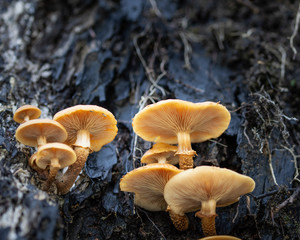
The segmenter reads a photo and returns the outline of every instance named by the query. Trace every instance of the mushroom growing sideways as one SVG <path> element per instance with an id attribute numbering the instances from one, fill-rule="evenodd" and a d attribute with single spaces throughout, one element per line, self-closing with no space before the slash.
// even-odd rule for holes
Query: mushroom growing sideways
<path id="1" fill-rule="evenodd" d="M 58 143 L 49 143 L 44 145 L 39 148 L 36 157 L 36 163 L 39 168 L 45 170 L 49 165 L 49 175 L 47 180 L 44 184 L 43 186 L 43 190 L 47 191 L 55 179 L 56 176 L 58 171 L 59 170 L 68 166 L 72 164 L 76 161 L 76 155 L 73 149 L 67 145 L 66 144 Z"/>
<path id="2" fill-rule="evenodd" d="M 53 119 L 63 125 L 68 133 L 68 137 L 65 143 L 73 146 L 77 157 L 76 162 L 69 167 L 67 171 L 57 184 L 59 193 L 62 194 L 66 194 L 72 186 L 80 172 L 84 166 L 90 152 L 95 151 L 99 151 L 102 147 L 104 145 L 112 141 L 115 137 L 118 130 L 116 126 L 117 122 L 113 114 L 104 108 L 94 105 L 78 105 L 62 110 L 54 115 Z"/>
<path id="3" fill-rule="evenodd" d="M 179 160 L 179 156 L 174 154 L 176 153 L 178 149 L 177 146 L 170 145 L 165 143 L 157 143 L 153 145 L 153 147 L 146 152 L 145 153 L 142 157 L 141 159 L 141 163 L 147 163 L 145 164 L 156 163 L 168 163 L 174 165 L 178 164 Z"/>
<path id="4" fill-rule="evenodd" d="M 255 184 L 254 180 L 247 176 L 240 174 L 228 169 L 209 166 L 200 166 L 193 169 L 190 169 L 180 173 L 173 177 L 165 186 L 164 193 L 165 199 L 168 204 L 171 211 L 180 216 L 187 212 L 191 212 L 200 209 L 196 214 L 197 217 L 201 218 L 203 233 L 204 231 L 205 236 L 211 236 L 216 235 L 215 225 L 216 207 L 225 207 L 238 201 L 240 196 L 253 191 Z"/>
<path id="5" fill-rule="evenodd" d="M 41 110 L 38 108 L 34 106 L 30 105 L 25 105 L 17 109 L 15 113 L 13 118 L 15 122 L 20 123 L 27 122 L 27 121 L 39 118 L 41 114 Z"/>
<path id="6" fill-rule="evenodd" d="M 122 191 L 131 192 L 135 193 L 134 201 L 135 205 L 139 206 L 149 211 L 167 211 L 167 204 L 164 198 L 164 188 L 167 182 L 173 177 L 177 174 L 183 171 L 172 165 L 167 163 L 153 163 L 142 167 L 137 168 L 132 171 L 128 173 L 121 179 L 120 184 L 120 188 Z M 180 218 L 178 218 L 176 223 L 180 229 L 184 230 L 188 228 L 188 219 L 185 215 Z"/>
<path id="7" fill-rule="evenodd" d="M 135 193 L 135 197 L 134 201 L 136 205 L 150 211 L 166 211 L 167 205 L 163 195 L 165 184 L 174 176 L 182 171 L 176 167 L 170 164 L 158 163 L 154 163 L 141 167 L 137 168 L 129 172 L 121 179 L 120 183 L 120 187 L 121 191 L 131 192 Z"/>
<path id="8" fill-rule="evenodd" d="M 197 153 L 191 148 L 191 143 L 202 142 L 212 138 L 219 137 L 228 127 L 231 117 L 229 112 L 225 107 L 218 103 L 212 102 L 208 102 L 194 103 L 186 101 L 174 99 L 170 99 L 168 100 L 164 100 L 154 104 L 149 105 L 134 116 L 132 124 L 133 129 L 137 135 L 147 141 L 156 142 L 161 142 L 171 144 L 178 144 L 178 150 L 175 155 L 179 155 L 179 163 L 180 169 L 188 169 L 193 167 L 193 156 Z"/>

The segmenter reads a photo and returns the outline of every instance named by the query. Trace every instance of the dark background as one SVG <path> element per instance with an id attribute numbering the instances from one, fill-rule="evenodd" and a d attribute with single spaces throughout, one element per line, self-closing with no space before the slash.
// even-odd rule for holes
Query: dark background
<path id="1" fill-rule="evenodd" d="M 218 139 L 192 145 L 197 154 L 194 165 L 219 165 L 250 176 L 256 181 L 256 187 L 252 194 L 242 197 L 239 203 L 217 210 L 216 226 L 218 234 L 227 234 L 246 239 L 300 239 L 299 179 L 297 165 L 299 161 L 299 111 L 300 38 L 297 31 L 300 18 L 297 14 L 300 2 L 290 1 L 227 0 L 223 1 L 127 0 L 116 1 L 44 0 L 0 0 L 0 239 L 193 239 L 203 237 L 200 220 L 194 217 L 194 213 L 189 213 L 190 227 L 186 232 L 176 232 L 166 212 L 149 212 L 133 206 L 133 194 L 119 192 L 119 179 L 129 171 L 140 166 L 140 156 L 152 145 L 133 135 L 131 120 L 135 113 L 150 103 L 164 99 L 175 98 L 196 102 L 209 100 L 219 102 L 231 111 L 232 121 L 227 131 Z M 40 190 L 41 182 L 38 176 L 26 163 L 35 150 L 20 144 L 13 138 L 18 125 L 12 118 L 14 111 L 23 104 L 33 104 L 42 109 L 42 118 L 51 118 L 58 111 L 77 104 L 94 104 L 107 108 L 117 117 L 119 130 L 115 140 L 100 151 L 90 155 L 80 179 L 70 193 L 61 198 L 52 192 L 48 194 Z M 274 185 L 268 162 L 271 160 L 278 186 Z"/>

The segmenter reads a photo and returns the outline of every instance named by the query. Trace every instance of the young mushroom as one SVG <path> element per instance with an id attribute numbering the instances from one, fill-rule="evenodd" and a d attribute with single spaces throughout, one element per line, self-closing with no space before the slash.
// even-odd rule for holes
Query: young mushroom
<path id="1" fill-rule="evenodd" d="M 173 165 L 161 163 L 154 163 L 141 167 L 137 168 L 129 172 L 121 179 L 120 183 L 120 187 L 121 191 L 131 192 L 135 193 L 134 204 L 150 211 L 166 211 L 167 205 L 163 195 L 165 184 L 174 176 L 182 171 Z"/>
<path id="2" fill-rule="evenodd" d="M 58 192 L 61 194 L 66 194 L 70 189 L 84 166 L 90 152 L 94 151 L 96 152 L 100 150 L 102 146 L 112 141 L 115 137 L 118 130 L 116 124 L 117 122 L 113 114 L 104 108 L 94 105 L 78 105 L 63 110 L 55 114 L 53 118 L 56 121 L 62 124 L 68 132 L 68 137 L 65 143 L 73 146 L 77 157 L 77 159 L 75 163 L 68 167 L 68 169 L 61 179 L 57 182 Z"/>
<path id="3" fill-rule="evenodd" d="M 157 143 L 153 145 L 153 147 L 146 152 L 145 153 L 142 157 L 141 159 L 141 163 L 151 164 L 152 163 L 168 163 L 174 165 L 178 164 L 179 160 L 179 156 L 174 154 L 176 153 L 178 149 L 177 146 L 170 145 L 165 143 Z"/>
<path id="4" fill-rule="evenodd" d="M 23 123 L 17 128 L 15 136 L 18 141 L 25 145 L 39 148 L 47 143 L 56 142 L 64 142 L 67 138 L 67 133 L 64 127 L 56 121 L 48 119 L 34 119 L 36 120 L 31 120 Z M 33 154 L 30 158 L 28 162 L 31 167 L 38 172 L 43 175 L 45 172 L 38 168 L 35 161 L 36 159 L 36 154 Z"/>
<path id="5" fill-rule="evenodd" d="M 146 141 L 157 142 L 161 142 L 171 144 L 178 144 L 178 150 L 175 155 L 179 155 L 179 163 L 180 169 L 186 169 L 193 168 L 193 156 L 197 153 L 191 148 L 191 143 L 203 142 L 209 139 L 219 137 L 228 127 L 231 117 L 229 112 L 225 107 L 218 103 L 210 102 L 194 103 L 181 100 L 171 99 L 165 100 L 149 105 L 134 116 L 132 124 L 134 132 Z"/>
<path id="6" fill-rule="evenodd" d="M 76 161 L 76 155 L 72 148 L 65 144 L 59 143 L 49 143 L 44 145 L 39 148 L 36 157 L 36 164 L 39 168 L 45 170 L 48 166 L 49 168 L 49 175 L 47 181 L 45 181 L 43 185 L 43 189 L 44 191 L 48 191 L 51 185 L 54 181 L 58 171 L 59 170 L 68 166 L 72 164 Z"/>
<path id="7" fill-rule="evenodd" d="M 175 217 L 176 222 L 176 213 L 178 217 L 182 216 L 187 212 L 191 212 L 200 209 L 196 214 L 197 217 L 201 218 L 203 233 L 207 236 L 211 236 L 216 235 L 215 225 L 216 207 L 225 207 L 238 201 L 240 196 L 253 191 L 255 184 L 253 179 L 228 169 L 209 166 L 202 166 L 187 170 L 173 177 L 166 185 L 164 191 L 164 197 Z"/>
<path id="8" fill-rule="evenodd" d="M 13 117 L 14 121 L 18 123 L 20 123 L 27 122 L 27 121 L 39 118 L 41 114 L 41 110 L 38 108 L 34 106 L 30 105 L 25 105 L 17 109 Z"/>

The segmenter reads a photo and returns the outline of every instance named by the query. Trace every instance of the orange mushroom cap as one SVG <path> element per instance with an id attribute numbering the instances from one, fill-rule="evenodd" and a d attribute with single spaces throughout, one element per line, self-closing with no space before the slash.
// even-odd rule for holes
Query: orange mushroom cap
<path id="1" fill-rule="evenodd" d="M 190 169 L 180 173 L 173 177 L 166 185 L 164 191 L 166 201 L 172 210 L 176 213 L 181 215 L 187 212 L 194 211 L 201 208 L 201 215 L 215 215 L 215 207 L 219 207 L 226 206 L 238 201 L 240 196 L 253 191 L 255 184 L 254 180 L 247 176 L 240 174 L 228 169 L 210 166 L 200 166 L 193 169 Z"/>
<path id="2" fill-rule="evenodd" d="M 255 183 L 251 178 L 235 172 L 231 170 L 217 167 L 205 166 L 201 166 L 193 169 L 190 169 L 176 175 L 166 184 L 164 192 L 165 199 L 168 204 L 170 209 L 176 214 L 182 216 L 187 212 L 195 211 L 201 208 L 195 215 L 201 219 L 203 233 L 207 236 L 211 236 L 216 235 L 215 223 L 216 211 L 216 207 L 226 206 L 235 202 L 238 201 L 240 196 L 253 191 Z"/>
<path id="3" fill-rule="evenodd" d="M 120 190 L 128 192 L 135 192 L 135 204 L 147 210 L 152 211 L 164 211 L 167 207 L 167 203 L 165 202 L 163 193 L 165 185 L 171 178 L 182 171 L 176 167 L 172 165 L 168 164 L 157 163 L 153 163 L 142 167 L 137 168 L 123 176 L 120 182 Z"/>
<path id="4" fill-rule="evenodd" d="M 51 165 L 53 159 L 57 159 L 58 160 L 58 164 L 60 169 L 64 168 L 72 164 L 76 161 L 76 155 L 73 149 L 67 145 L 62 143 L 49 143 L 40 147 L 37 153 L 35 162 L 37 166 L 41 169 L 46 169 L 46 167 Z"/>
<path id="5" fill-rule="evenodd" d="M 28 118 L 28 120 L 36 119 L 40 117 L 41 113 L 41 110 L 38 108 L 34 106 L 30 105 L 25 105 L 17 109 L 15 113 L 13 118 L 15 122 L 20 123 L 22 123 L 27 120 L 25 119 Z"/>
<path id="6" fill-rule="evenodd" d="M 78 105 L 63 110 L 55 114 L 53 118 L 64 126 L 68 133 L 68 137 L 66 141 L 67 144 L 72 145 L 78 146 L 85 141 L 89 143 L 83 143 L 83 147 L 87 147 L 94 151 L 99 151 L 102 147 L 104 145 L 110 142 L 114 139 L 116 135 L 118 130 L 116 124 L 117 122 L 113 114 L 104 108 L 94 105 Z M 80 131 L 86 132 L 89 136 L 84 137 L 85 139 L 79 143 L 77 138 Z"/>
<path id="7" fill-rule="evenodd" d="M 31 120 L 26 122 L 22 124 L 17 128 L 15 136 L 18 141 L 26 145 L 34 147 L 38 145 L 38 137 L 42 137 L 46 138 L 47 142 L 64 142 L 67 138 L 67 133 L 64 127 L 59 123 L 53 120 L 47 119 L 34 119 L 36 120 Z"/>
<path id="8" fill-rule="evenodd" d="M 132 124 L 134 131 L 142 138 L 147 141 L 156 142 L 162 142 L 170 144 L 174 144 L 178 143 L 177 136 L 179 132 L 188 132 L 190 135 L 190 139 L 192 143 L 201 142 L 205 141 L 209 139 L 219 137 L 228 127 L 231 117 L 227 109 L 219 103 L 211 102 L 194 103 L 186 101 L 174 99 L 168 99 L 170 100 L 165 100 L 149 105 L 134 116 Z"/>
<path id="9" fill-rule="evenodd" d="M 141 160 L 142 163 L 150 164 L 151 163 L 156 163 L 160 161 L 161 160 L 166 162 L 167 163 L 174 165 L 178 164 L 179 160 L 179 156 L 174 154 L 176 153 L 178 149 L 177 146 L 170 145 L 165 143 L 157 143 L 153 145 L 153 147 L 146 152 L 145 153 L 142 157 Z"/>

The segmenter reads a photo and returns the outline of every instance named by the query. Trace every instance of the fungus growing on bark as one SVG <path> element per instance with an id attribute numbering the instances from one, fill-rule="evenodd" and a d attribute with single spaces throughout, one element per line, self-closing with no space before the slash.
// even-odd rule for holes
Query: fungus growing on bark
<path id="1" fill-rule="evenodd" d="M 34 120 L 30 120 L 21 124 L 17 129 L 15 136 L 18 141 L 26 145 L 39 148 L 47 143 L 56 142 L 64 142 L 67 138 L 67 133 L 64 127 L 59 123 L 53 120 L 47 119 L 36 119 Z M 36 153 L 29 158 L 28 162 L 29 166 L 42 175 L 47 175 L 46 172 L 38 168 L 36 164 Z"/>
<path id="2" fill-rule="evenodd" d="M 209 102 L 194 103 L 181 100 L 170 99 L 168 100 L 164 100 L 154 104 L 149 105 L 134 116 L 132 124 L 134 132 L 146 141 L 157 142 L 161 142 L 171 144 L 178 144 L 178 150 L 176 155 L 179 155 L 179 164 L 181 169 L 188 169 L 193 167 L 193 156 L 197 153 L 191 148 L 191 143 L 196 143 L 205 141 L 209 139 L 219 137 L 227 128 L 231 119 L 230 114 L 226 108 L 219 103 Z"/>
<path id="3" fill-rule="evenodd" d="M 95 152 L 100 150 L 102 146 L 112 141 L 115 137 L 118 130 L 116 124 L 117 122 L 113 114 L 104 108 L 94 105 L 78 105 L 62 110 L 54 115 L 53 119 L 63 125 L 67 131 L 68 137 L 65 143 L 73 146 L 77 157 L 76 162 L 69 167 L 67 171 L 57 184 L 59 193 L 62 194 L 66 194 L 72 186 L 80 172 L 84 166 L 90 152 L 95 151 Z"/>
<path id="4" fill-rule="evenodd" d="M 20 123 L 27 122 L 27 121 L 39 118 L 41 114 L 41 110 L 38 108 L 34 106 L 30 105 L 25 105 L 17 109 L 15 113 L 13 118 L 15 122 Z"/>
<path id="5" fill-rule="evenodd" d="M 153 145 L 153 147 L 146 152 L 145 153 L 142 157 L 141 159 L 141 163 L 151 164 L 152 163 L 168 163 L 174 165 L 178 164 L 179 160 L 179 156 L 174 154 L 176 153 L 178 149 L 177 146 L 170 145 L 165 143 L 157 143 Z"/>
<path id="6" fill-rule="evenodd" d="M 67 138 L 67 133 L 64 127 L 59 123 L 53 120 L 45 119 L 37 119 L 31 120 L 26 122 L 22 124 L 17 128 L 15 136 L 17 140 L 25 145 L 35 147 L 39 147 L 47 143 L 54 142 L 64 142 Z"/>
<path id="7" fill-rule="evenodd" d="M 76 161 L 76 155 L 73 149 L 67 145 L 66 144 L 58 143 L 49 143 L 40 147 L 36 155 L 36 164 L 40 169 L 45 170 L 48 166 L 49 168 L 49 173 L 47 181 L 45 181 L 43 185 L 43 189 L 44 191 L 48 191 L 51 185 L 54 181 L 58 171 L 59 170 L 68 166 L 72 164 Z"/>
<path id="8" fill-rule="evenodd" d="M 255 184 L 254 180 L 251 178 L 235 172 L 231 170 L 217 167 L 207 166 L 199 166 L 194 169 L 190 169 L 180 173 L 173 177 L 166 185 L 164 191 L 164 197 L 175 217 L 174 221 L 176 221 L 176 216 L 181 217 L 186 213 L 202 209 L 195 214 L 195 215 L 201 219 L 203 233 L 204 231 L 205 236 L 211 236 L 216 235 L 215 225 L 216 207 L 225 207 L 238 201 L 240 196 L 253 191 Z"/>
<path id="9" fill-rule="evenodd" d="M 129 172 L 121 179 L 120 183 L 120 187 L 121 191 L 131 192 L 135 193 L 134 204 L 150 211 L 165 211 L 167 207 L 167 204 L 164 198 L 164 188 L 166 183 L 174 176 L 182 171 L 173 165 L 160 163 L 154 163 L 141 167 L 137 168 Z"/>

